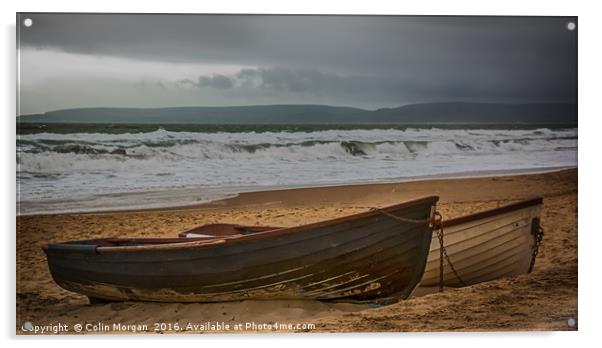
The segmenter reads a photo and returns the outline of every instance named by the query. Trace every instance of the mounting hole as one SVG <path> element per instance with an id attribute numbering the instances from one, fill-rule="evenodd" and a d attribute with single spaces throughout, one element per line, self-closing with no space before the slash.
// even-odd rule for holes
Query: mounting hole
<path id="1" fill-rule="evenodd" d="M 573 22 L 568 22 L 566 26 L 569 31 L 572 31 L 576 29 L 576 24 Z"/>
<path id="2" fill-rule="evenodd" d="M 576 323 L 576 320 L 573 318 L 569 318 L 567 321 L 567 325 L 570 327 L 575 327 Z"/>
<path id="3" fill-rule="evenodd" d="M 26 27 L 31 27 L 33 24 L 33 20 L 31 18 L 27 18 L 23 20 L 23 25 Z"/>

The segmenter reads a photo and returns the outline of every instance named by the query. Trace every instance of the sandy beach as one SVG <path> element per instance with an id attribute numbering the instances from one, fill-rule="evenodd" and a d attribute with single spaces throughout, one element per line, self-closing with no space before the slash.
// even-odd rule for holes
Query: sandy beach
<path id="1" fill-rule="evenodd" d="M 187 332 L 275 332 L 274 328 L 262 328 L 263 323 L 312 324 L 312 327 L 301 326 L 278 328 L 278 332 L 478 331 L 535 330 L 576 330 L 578 326 L 577 295 L 577 168 L 547 173 L 459 179 L 442 179 L 395 183 L 326 187 L 246 193 L 234 198 L 191 207 L 118 212 L 17 216 L 17 333 L 22 334 L 21 325 L 26 321 L 38 326 L 66 324 L 71 328 L 76 324 L 84 325 L 83 333 L 114 333 L 141 332 L 171 333 L 175 322 L 180 327 L 194 324 Z M 90 305 L 86 297 L 64 290 L 53 282 L 41 247 L 47 243 L 106 237 L 175 237 L 181 231 L 200 225 L 220 222 L 253 225 L 292 226 L 343 216 L 367 210 L 371 207 L 382 207 L 425 195 L 440 195 L 439 210 L 446 219 L 471 213 L 535 196 L 542 196 L 544 201 L 541 219 L 545 234 L 533 273 L 411 298 L 393 305 L 376 308 L 372 306 L 312 301 L 250 301 L 206 304 L 148 303 L 131 302 Z M 99 326 L 99 330 L 85 330 L 86 323 Z M 115 330 L 114 323 L 126 325 L 127 330 Z M 237 324 L 243 324 L 244 330 L 230 329 Z M 575 326 L 566 325 L 569 318 L 575 319 Z M 224 326 L 211 330 L 212 323 L 219 323 Z"/>

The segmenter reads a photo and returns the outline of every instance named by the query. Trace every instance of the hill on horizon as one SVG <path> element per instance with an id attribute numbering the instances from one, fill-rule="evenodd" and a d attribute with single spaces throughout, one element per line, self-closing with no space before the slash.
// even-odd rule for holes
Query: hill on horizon
<path id="1" fill-rule="evenodd" d="M 358 108 L 320 105 L 271 105 L 212 107 L 125 108 L 112 108 L 108 107 L 67 109 L 47 112 L 42 114 L 24 115 L 18 117 L 18 122 L 29 123 L 107 123 L 176 124 L 281 124 L 372 123 L 518 123 L 577 124 L 577 105 L 569 103 L 547 103 L 513 104 L 454 102 L 410 104 L 394 108 L 383 108 L 375 110 L 367 110 Z"/>

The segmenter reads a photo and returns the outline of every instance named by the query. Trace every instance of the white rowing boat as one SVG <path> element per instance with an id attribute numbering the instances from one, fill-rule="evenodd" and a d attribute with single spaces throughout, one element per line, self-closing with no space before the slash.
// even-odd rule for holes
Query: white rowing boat
<path id="1" fill-rule="evenodd" d="M 453 268 L 449 264 L 444 256 L 444 270 L 443 285 L 453 287 L 469 285 L 505 277 L 528 273 L 532 270 L 537 248 L 542 235 L 539 220 L 542 198 L 531 199 L 489 210 L 445 221 L 442 223 L 444 234 L 444 245 Z M 420 286 L 436 286 L 440 284 L 440 244 L 437 236 L 434 232 L 426 267 Z"/>

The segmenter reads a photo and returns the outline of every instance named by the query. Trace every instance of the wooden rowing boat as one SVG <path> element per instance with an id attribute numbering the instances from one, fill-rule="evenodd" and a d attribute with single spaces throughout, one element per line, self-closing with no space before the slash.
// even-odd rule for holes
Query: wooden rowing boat
<path id="1" fill-rule="evenodd" d="M 135 238 L 127 239 L 109 238 L 44 245 L 50 271 L 55 282 L 65 289 L 88 296 L 92 301 L 103 300 L 113 301 L 132 300 L 167 302 L 208 302 L 253 299 L 309 299 L 383 303 L 407 298 L 418 284 L 424 271 L 432 235 L 427 222 L 431 220 L 438 197 L 430 196 L 381 209 L 297 227 L 277 229 L 243 229 L 223 226 L 220 233 L 209 235 L 202 229 L 194 229 L 199 236 L 188 238 L 147 239 Z"/>
<path id="2" fill-rule="evenodd" d="M 458 275 L 456 275 L 444 257 L 444 277 L 443 282 L 445 286 L 455 287 L 483 282 L 503 277 L 529 273 L 534 261 L 534 250 L 540 229 L 539 220 L 542 198 L 535 198 L 477 213 L 443 221 L 444 245 L 450 260 Z M 433 235 L 425 273 L 421 281 L 421 286 L 437 286 L 440 282 L 439 268 L 440 252 L 440 245 L 436 235 Z"/>
<path id="3" fill-rule="evenodd" d="M 454 269 L 444 259 L 444 286 L 455 287 L 489 281 L 503 277 L 529 273 L 534 261 L 533 251 L 535 247 L 539 230 L 539 217 L 542 198 L 534 198 L 528 200 L 457 218 L 443 221 L 444 235 L 444 245 Z M 254 230 L 276 230 L 282 227 L 247 226 L 224 224 L 204 225 L 182 233 L 179 237 L 199 237 L 226 234 L 247 233 Z M 439 263 L 440 250 L 438 237 L 433 234 L 427 265 L 420 286 L 435 286 L 440 284 Z M 458 276 L 453 273 L 456 269 Z"/>

